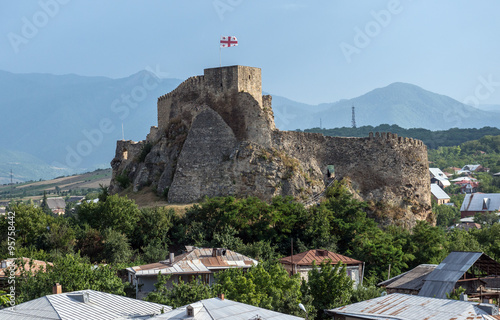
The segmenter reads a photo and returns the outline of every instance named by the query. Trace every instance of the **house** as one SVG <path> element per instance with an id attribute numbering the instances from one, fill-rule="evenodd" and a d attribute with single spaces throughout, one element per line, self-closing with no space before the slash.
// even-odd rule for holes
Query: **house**
<path id="1" fill-rule="evenodd" d="M 238 320 L 265 319 L 268 320 L 304 320 L 304 318 L 289 315 L 261 308 L 246 304 L 225 299 L 222 294 L 221 297 L 202 300 L 173 310 L 157 316 L 153 317 L 153 319 L 166 319 L 173 320 L 184 319 L 223 320 L 227 320 L 231 319 Z"/>
<path id="2" fill-rule="evenodd" d="M 378 283 L 377 285 L 385 289 L 388 294 L 395 293 L 400 293 L 414 295 L 418 295 L 424 283 L 425 278 L 438 266 L 434 264 L 421 264 L 413 269 L 392 278 L 382 282 Z"/>
<path id="3" fill-rule="evenodd" d="M 482 212 L 498 212 L 500 209 L 500 193 L 492 193 L 488 194 L 484 193 L 474 193 L 472 194 L 466 194 L 464 200 L 460 209 L 461 213 L 461 218 L 473 216 L 477 213 Z"/>
<path id="4" fill-rule="evenodd" d="M 500 176 L 500 172 L 493 174 L 493 176 Z"/>
<path id="5" fill-rule="evenodd" d="M 326 314 L 332 316 L 337 320 L 364 320 L 368 319 L 385 320 L 441 320 L 445 319 L 466 320 L 491 320 L 498 319 L 498 307 L 492 304 L 438 298 L 426 297 L 396 293 L 391 294 L 325 311 Z"/>
<path id="6" fill-rule="evenodd" d="M 64 198 L 60 197 L 53 197 L 51 198 L 47 198 L 46 203 L 48 204 L 47 205 L 52 212 L 52 213 L 60 215 L 65 213 L 65 209 L 66 205 Z"/>
<path id="7" fill-rule="evenodd" d="M 463 222 L 459 224 L 451 228 L 453 228 L 468 231 L 472 229 L 481 229 L 482 226 L 478 223 L 472 222 Z"/>
<path id="8" fill-rule="evenodd" d="M 432 184 L 437 184 L 443 189 L 451 185 L 445 173 L 443 172 L 438 168 L 429 168 L 430 175 L 430 179 Z"/>
<path id="9" fill-rule="evenodd" d="M 318 249 L 314 249 L 280 259 L 280 262 L 289 273 L 290 274 L 299 273 L 302 279 L 308 280 L 308 272 L 313 269 L 313 261 L 316 265 L 320 265 L 325 260 L 329 260 L 332 265 L 335 265 L 341 262 L 346 265 L 346 271 L 348 276 L 353 280 L 356 287 L 363 281 L 363 262 L 326 250 Z"/>
<path id="10" fill-rule="evenodd" d="M 55 294 L 49 295 L 0 310 L 0 319 L 24 320 L 55 319 L 70 319 L 74 320 L 99 319 L 119 320 L 126 319 L 146 319 L 166 311 L 170 311 L 171 307 L 164 305 L 134 299 L 126 297 L 92 290 L 85 290 L 63 293 L 60 285 L 57 284 L 54 289 Z"/>
<path id="11" fill-rule="evenodd" d="M 140 300 L 155 289 L 154 285 L 157 281 L 158 274 L 173 276 L 167 281 L 167 287 L 172 287 L 172 283 L 181 281 L 186 282 L 194 281 L 199 277 L 206 283 L 210 285 L 214 284 L 214 274 L 222 270 L 233 268 L 238 268 L 247 269 L 258 264 L 258 261 L 227 249 L 217 248 L 199 248 L 187 246 L 187 252 L 177 256 L 171 252 L 168 259 L 160 262 L 127 268 L 128 279 L 136 288 L 136 298 Z"/>
<path id="12" fill-rule="evenodd" d="M 432 183 L 431 185 L 431 189 L 432 199 L 433 199 L 438 203 L 436 204 L 440 205 L 451 202 L 450 201 L 450 197 L 448 195 L 438 184 Z"/>
<path id="13" fill-rule="evenodd" d="M 0 215 L 5 215 L 6 213 L 6 207 L 4 207 L 0 206 Z"/>
<path id="14" fill-rule="evenodd" d="M 474 165 L 465 165 L 462 169 L 457 172 L 459 174 L 470 174 L 476 172 L 489 172 L 489 168 L 486 168 L 478 164 Z"/>
<path id="15" fill-rule="evenodd" d="M 35 275 L 38 272 L 46 272 L 47 265 L 52 266 L 54 265 L 50 262 L 48 262 L 22 257 L 20 258 L 11 258 L 5 259 L 0 262 L 0 287 L 6 287 L 8 282 L 9 277 L 13 271 L 16 277 L 20 276 L 22 272 L 30 272 Z"/>
<path id="16" fill-rule="evenodd" d="M 470 297 L 479 299 L 479 300 L 496 298 L 500 298 L 500 292 L 486 290 L 485 283 L 482 278 L 496 275 L 500 275 L 500 264 L 482 252 L 451 252 L 434 270 L 425 277 L 423 285 L 418 295 L 423 297 L 446 298 L 447 294 L 451 294 L 456 288 L 463 287 L 466 291 L 465 293 Z"/>
<path id="17" fill-rule="evenodd" d="M 459 185 L 461 186 L 460 191 L 460 193 L 465 194 L 472 193 L 476 193 L 478 190 L 479 183 L 477 181 L 467 180 L 463 180 L 454 183 L 455 185 Z"/>

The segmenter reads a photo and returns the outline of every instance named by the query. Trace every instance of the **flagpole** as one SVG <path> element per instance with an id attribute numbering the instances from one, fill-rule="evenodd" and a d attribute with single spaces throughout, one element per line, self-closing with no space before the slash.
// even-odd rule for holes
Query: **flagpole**
<path id="1" fill-rule="evenodd" d="M 220 66 L 221 68 L 221 47 L 219 44 L 219 54 Z"/>

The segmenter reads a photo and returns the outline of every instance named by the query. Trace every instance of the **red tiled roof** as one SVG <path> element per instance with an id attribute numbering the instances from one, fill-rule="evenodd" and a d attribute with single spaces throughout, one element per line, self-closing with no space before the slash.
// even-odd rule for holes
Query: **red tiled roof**
<path id="1" fill-rule="evenodd" d="M 314 260 L 316 265 L 320 265 L 323 260 L 327 259 L 331 260 L 332 264 L 336 264 L 340 262 L 349 265 L 362 264 L 362 262 L 340 254 L 325 250 L 315 249 L 304 252 L 291 256 L 286 257 L 281 259 L 280 262 L 284 264 L 292 264 L 299 265 L 312 265 Z"/>

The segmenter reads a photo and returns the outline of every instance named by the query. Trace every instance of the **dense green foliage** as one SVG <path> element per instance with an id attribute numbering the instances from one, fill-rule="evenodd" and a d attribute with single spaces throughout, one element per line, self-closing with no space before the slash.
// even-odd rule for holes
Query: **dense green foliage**
<path id="1" fill-rule="evenodd" d="M 422 221 L 409 230 L 396 226 L 381 226 L 367 213 L 372 211 L 374 205 L 353 199 L 345 182 L 336 182 L 327 190 L 325 199 L 318 205 L 307 209 L 289 197 L 278 197 L 268 204 L 256 198 L 239 199 L 232 197 L 207 198 L 190 208 L 181 216 L 163 208 L 140 209 L 129 198 L 110 195 L 102 189 L 97 203 L 89 202 L 76 207 L 74 214 L 58 218 L 30 204 L 13 204 L 7 209 L 16 212 L 16 257 L 24 256 L 54 262 L 47 272 L 19 279 L 20 301 L 48 294 L 55 282 L 62 283 L 65 292 L 88 288 L 125 295 L 127 285 L 116 276 L 116 269 L 161 260 L 171 251 L 178 251 L 186 245 L 227 248 L 260 260 L 260 264 L 245 273 L 238 269 L 219 273 L 215 287 L 208 287 L 201 281 L 175 284 L 173 290 L 167 290 L 164 285 L 166 279 L 160 277 L 156 292 L 148 296 L 149 300 L 176 306 L 182 305 L 223 293 L 230 299 L 282 312 L 304 316 L 297 303 L 303 303 L 312 317 L 322 318 L 320 310 L 378 296 L 381 292 L 373 285 L 391 275 L 391 277 L 423 263 L 438 263 L 452 250 L 483 251 L 495 259 L 500 259 L 500 223 L 486 217 L 477 217 L 478 221 L 485 222 L 482 229 L 467 231 L 445 229 L 456 222 L 458 209 L 445 206 L 433 206 L 439 225 L 435 227 Z M 342 266 L 321 265 L 320 270 L 311 271 L 309 283 L 302 283 L 297 276 L 290 277 L 276 259 L 290 254 L 292 239 L 294 253 L 312 249 L 328 249 L 365 262 L 366 285 L 354 290 Z M 2 259 L 9 256 L 6 236 L 9 224 L 7 219 L 0 219 Z M 389 206 L 380 205 L 378 214 L 384 214 L 384 210 L 392 210 Z M 106 266 L 93 267 L 100 263 L 109 263 Z"/>
<path id="2" fill-rule="evenodd" d="M 457 146 L 447 147 L 440 147 L 435 150 L 429 150 L 428 154 L 430 163 L 431 161 L 434 167 L 444 168 L 453 167 L 457 167 L 461 168 L 465 165 L 472 164 L 480 164 L 484 167 L 490 168 L 490 172 L 500 172 L 500 135 L 495 136 L 485 136 L 477 140 L 465 142 Z M 496 180 L 484 173 L 480 178 L 489 180 L 499 191 L 492 191 L 495 192 L 500 192 L 500 180 Z"/>
<path id="3" fill-rule="evenodd" d="M 480 129 L 471 128 L 467 129 L 451 128 L 453 129 L 438 131 L 432 131 L 420 128 L 405 129 L 395 125 L 383 124 L 375 127 L 371 126 L 363 126 L 355 128 L 349 127 L 326 129 L 315 128 L 304 130 L 306 132 L 310 132 L 321 133 L 328 136 L 353 137 L 367 137 L 370 132 L 389 132 L 397 134 L 400 136 L 413 138 L 421 140 L 429 147 L 427 148 L 435 149 L 439 147 L 456 146 L 471 140 L 476 140 L 488 135 L 500 135 L 500 129 L 492 127 L 484 127 Z"/>
<path id="4" fill-rule="evenodd" d="M 78 255 L 68 255 L 58 258 L 54 262 L 54 266 L 47 266 L 47 272 L 38 272 L 35 277 L 31 272 L 24 272 L 16 283 L 17 297 L 17 302 L 21 302 L 31 300 L 45 295 L 52 294 L 52 288 L 55 283 L 61 284 L 65 291 L 73 291 L 85 289 L 89 289 L 122 295 L 124 295 L 124 291 L 125 285 L 117 275 L 117 268 L 109 265 L 101 265 L 97 266 L 89 262 L 88 259 L 83 258 Z"/>

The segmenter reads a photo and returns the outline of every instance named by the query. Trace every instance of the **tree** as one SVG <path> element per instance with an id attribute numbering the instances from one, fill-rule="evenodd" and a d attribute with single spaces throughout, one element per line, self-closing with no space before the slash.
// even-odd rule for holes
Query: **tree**
<path id="1" fill-rule="evenodd" d="M 365 232 L 371 229 L 378 228 L 373 219 L 368 218 L 365 210 L 367 203 L 354 199 L 348 188 L 346 180 L 341 181 L 335 181 L 333 185 L 328 188 L 326 192 L 326 200 L 323 205 L 331 212 L 331 217 L 330 222 L 331 228 L 330 233 L 335 234 L 338 238 L 337 246 L 340 252 L 346 252 L 353 249 L 353 238 L 357 235 Z"/>
<path id="2" fill-rule="evenodd" d="M 460 222 L 460 210 L 456 207 L 454 207 L 446 205 L 437 205 L 433 207 L 433 210 L 436 216 L 437 224 L 439 226 L 445 228 L 456 224 Z"/>
<path id="3" fill-rule="evenodd" d="M 48 205 L 47 200 L 47 194 L 46 190 L 44 190 L 43 197 L 41 205 L 41 207 L 44 213 L 48 214 L 48 215 L 52 214 L 52 212 Z"/>
<path id="4" fill-rule="evenodd" d="M 470 232 L 463 230 L 459 229 L 455 229 L 447 234 L 447 242 L 448 246 L 447 250 L 448 252 L 457 251 L 468 251 L 479 252 L 483 251 L 478 241 L 474 235 Z"/>
<path id="5" fill-rule="evenodd" d="M 50 224 L 54 221 L 54 217 L 45 213 L 40 207 L 35 207 L 31 205 L 28 205 L 21 203 L 9 205 L 8 211 L 15 213 L 15 216 L 16 246 L 22 246 L 35 245 L 40 249 L 43 245 L 43 241 L 48 233 L 50 228 Z M 3 231 L 0 236 L 5 240 L 7 239 L 8 219 L 0 219 L 0 227 Z"/>
<path id="6" fill-rule="evenodd" d="M 104 237 L 103 258 L 107 263 L 115 264 L 120 263 L 124 263 L 129 262 L 133 254 L 128 240 L 126 236 L 118 231 L 111 228 L 107 228 L 103 233 Z"/>
<path id="7" fill-rule="evenodd" d="M 140 216 L 140 212 L 137 206 L 133 200 L 130 200 L 126 197 L 121 197 L 118 195 L 112 195 L 107 197 L 105 201 L 100 201 L 96 203 L 92 202 L 84 202 L 78 207 L 77 212 L 78 219 L 80 224 L 86 223 L 93 228 L 103 231 L 108 228 L 111 228 L 121 233 L 125 234 L 128 238 L 133 238 L 133 232 L 136 226 Z"/>
<path id="8" fill-rule="evenodd" d="M 414 256 L 403 249 L 407 242 L 406 238 L 397 234 L 386 232 L 378 228 L 373 228 L 355 237 L 352 243 L 353 247 L 352 256 L 366 263 L 366 271 L 375 273 L 378 279 L 387 279 L 389 267 L 391 268 L 391 275 L 397 275 L 404 271 L 408 268 L 408 263 L 414 259 Z"/>
<path id="9" fill-rule="evenodd" d="M 354 303 L 364 301 L 378 297 L 380 297 L 383 289 L 377 286 L 377 278 L 375 274 L 371 273 L 370 275 L 365 277 L 363 281 L 363 285 L 358 285 L 358 287 L 353 290 L 350 303 Z"/>
<path id="10" fill-rule="evenodd" d="M 477 223 L 481 224 L 483 226 L 490 226 L 494 224 L 494 223 L 498 223 L 500 218 L 498 212 L 477 212 L 474 216 L 474 222 Z"/>
<path id="11" fill-rule="evenodd" d="M 172 283 L 172 288 L 167 288 L 167 282 L 170 278 L 170 275 L 164 275 L 158 274 L 158 280 L 155 286 L 156 289 L 148 294 L 145 300 L 151 302 L 168 305 L 177 308 L 201 300 L 211 298 L 215 296 L 211 287 L 203 282 L 200 277 L 188 283 L 181 281 Z"/>
<path id="12" fill-rule="evenodd" d="M 410 266 L 412 268 L 420 264 L 438 264 L 449 254 L 446 250 L 446 236 L 444 231 L 440 228 L 431 226 L 430 224 L 425 221 L 417 221 L 417 223 L 412 230 L 412 234 L 408 242 L 409 246 L 407 246 L 409 252 L 415 256 L 415 259 Z"/>
<path id="13" fill-rule="evenodd" d="M 162 246 L 168 245 L 170 241 L 169 238 L 170 231 L 174 224 L 178 219 L 175 213 L 172 209 L 168 209 L 160 207 L 156 207 L 154 208 L 146 208 L 140 209 L 138 219 L 133 232 L 133 236 L 130 238 L 133 248 L 136 249 L 149 246 L 152 243 L 158 243 Z"/>
<path id="14" fill-rule="evenodd" d="M 286 271 L 280 263 L 274 262 L 275 263 L 260 264 L 251 268 L 245 274 L 242 269 L 235 268 L 226 270 L 217 274 L 216 277 L 217 284 L 213 287 L 216 293 L 224 293 L 227 298 L 236 301 L 288 314 L 301 315 L 303 312 L 299 309 L 298 304 L 302 302 L 310 310 L 310 314 L 315 312 L 311 304 L 312 299 L 301 292 L 300 277 L 298 274 L 290 277 Z"/>
<path id="15" fill-rule="evenodd" d="M 345 265 L 340 262 L 334 266 L 332 265 L 330 260 L 326 259 L 321 263 L 319 267 L 313 264 L 313 268 L 309 273 L 308 281 L 303 283 L 302 293 L 311 295 L 313 297 L 312 304 L 316 310 L 330 309 L 342 306 L 350 303 L 351 298 L 353 291 L 353 282 L 347 275 Z M 319 313 L 317 319 L 330 319 L 325 314 Z"/>
<path id="16" fill-rule="evenodd" d="M 52 288 L 55 283 L 61 283 L 64 292 L 68 292 L 86 289 L 96 290 L 119 295 L 124 295 L 124 289 L 125 285 L 117 275 L 117 270 L 111 266 L 95 265 L 89 263 L 87 259 L 83 258 L 78 255 L 66 255 L 53 262 L 53 266 L 48 265 L 45 272 L 37 272 L 35 277 L 31 271 L 24 271 L 16 281 L 16 289 L 18 292 L 16 296 L 18 302 L 22 302 L 32 300 L 52 293 Z"/>
<path id="17" fill-rule="evenodd" d="M 81 254 L 90 258 L 92 262 L 101 262 L 103 258 L 104 244 L 104 238 L 102 234 L 99 230 L 92 228 L 87 224 L 80 227 L 78 232 L 77 239 L 77 248 L 81 253 Z"/>

